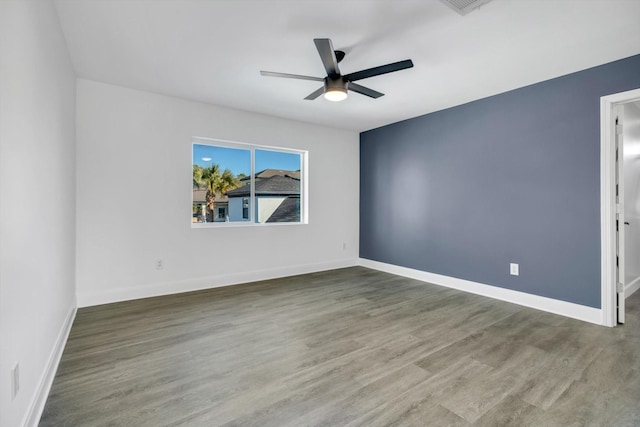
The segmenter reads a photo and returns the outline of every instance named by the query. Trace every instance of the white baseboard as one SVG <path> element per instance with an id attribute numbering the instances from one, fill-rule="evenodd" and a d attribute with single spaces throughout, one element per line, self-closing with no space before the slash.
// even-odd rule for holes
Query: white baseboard
<path id="1" fill-rule="evenodd" d="M 23 427 L 36 427 L 39 423 L 60 361 L 76 314 L 77 309 L 75 300 L 68 312 L 66 317 L 56 339 L 54 346 L 50 354 L 45 368 L 43 372 L 22 424 Z"/>
<path id="2" fill-rule="evenodd" d="M 345 259 L 325 262 L 246 272 L 169 282 L 159 283 L 134 287 L 119 288 L 98 292 L 78 292 L 78 307 L 84 307 L 158 296 L 194 291 L 278 278 L 354 266 L 358 265 L 358 259 Z"/>
<path id="3" fill-rule="evenodd" d="M 626 285 L 625 290 L 625 299 L 632 295 L 635 292 L 640 288 L 640 276 L 636 278 L 633 281 Z"/>
<path id="4" fill-rule="evenodd" d="M 360 258 L 360 265 L 366 267 L 438 285 L 456 289 L 540 310 L 600 325 L 603 323 L 601 310 L 594 308 L 572 303 L 512 290 L 428 272 Z"/>

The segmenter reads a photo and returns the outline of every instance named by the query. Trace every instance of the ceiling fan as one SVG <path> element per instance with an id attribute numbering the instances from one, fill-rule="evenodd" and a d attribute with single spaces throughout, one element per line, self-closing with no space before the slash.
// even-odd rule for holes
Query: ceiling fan
<path id="1" fill-rule="evenodd" d="M 323 94 L 325 98 L 331 101 L 340 101 L 346 99 L 348 91 L 353 91 L 372 98 L 378 98 L 384 95 L 384 94 L 353 82 L 360 80 L 413 67 L 413 63 L 410 59 L 375 67 L 343 75 L 340 72 L 338 64 L 345 57 L 345 52 L 340 50 L 334 50 L 330 39 L 326 38 L 313 39 L 327 74 L 324 78 L 300 75 L 266 71 L 260 71 L 261 75 L 266 76 L 289 78 L 318 81 L 325 83 L 322 87 L 308 95 L 304 99 L 309 100 L 313 100 Z"/>

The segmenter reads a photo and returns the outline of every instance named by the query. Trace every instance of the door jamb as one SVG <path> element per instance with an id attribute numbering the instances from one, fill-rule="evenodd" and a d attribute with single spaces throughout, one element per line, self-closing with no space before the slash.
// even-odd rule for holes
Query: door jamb
<path id="1" fill-rule="evenodd" d="M 616 273 L 615 269 L 616 243 L 615 227 L 616 211 L 615 188 L 615 127 L 612 120 L 614 106 L 640 100 L 640 89 L 636 89 L 606 96 L 600 97 L 600 124 L 601 132 L 600 155 L 601 241 L 601 308 L 603 325 L 612 327 L 616 325 Z"/>

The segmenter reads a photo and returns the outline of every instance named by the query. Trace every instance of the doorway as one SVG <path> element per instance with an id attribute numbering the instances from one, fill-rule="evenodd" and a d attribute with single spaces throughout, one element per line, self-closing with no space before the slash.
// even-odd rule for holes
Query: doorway
<path id="1" fill-rule="evenodd" d="M 640 139 L 636 142 L 636 112 L 640 121 L 640 89 L 607 96 L 601 98 L 601 272 L 601 297 L 603 324 L 607 326 L 614 326 L 624 322 L 624 312 L 625 298 L 636 290 L 640 285 L 640 226 L 640 202 L 637 195 L 640 190 Z M 629 169 L 625 174 L 625 166 Z"/>
<path id="2" fill-rule="evenodd" d="M 623 144 L 624 202 L 624 246 L 624 263 L 625 275 L 624 279 L 625 289 L 625 297 L 627 298 L 640 288 L 640 101 L 623 104 Z"/>

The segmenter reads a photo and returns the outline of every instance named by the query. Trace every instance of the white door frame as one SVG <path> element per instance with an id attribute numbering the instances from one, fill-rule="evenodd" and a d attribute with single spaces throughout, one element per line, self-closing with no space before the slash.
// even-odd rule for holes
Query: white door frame
<path id="1" fill-rule="evenodd" d="M 601 112 L 600 177 L 601 209 L 601 302 L 602 324 L 611 327 L 617 325 L 616 316 L 616 232 L 615 226 L 616 214 L 616 203 L 615 190 L 616 176 L 615 153 L 615 134 L 616 130 L 613 121 L 613 113 L 615 106 L 640 100 L 640 89 L 628 91 L 601 97 L 600 114 Z"/>

